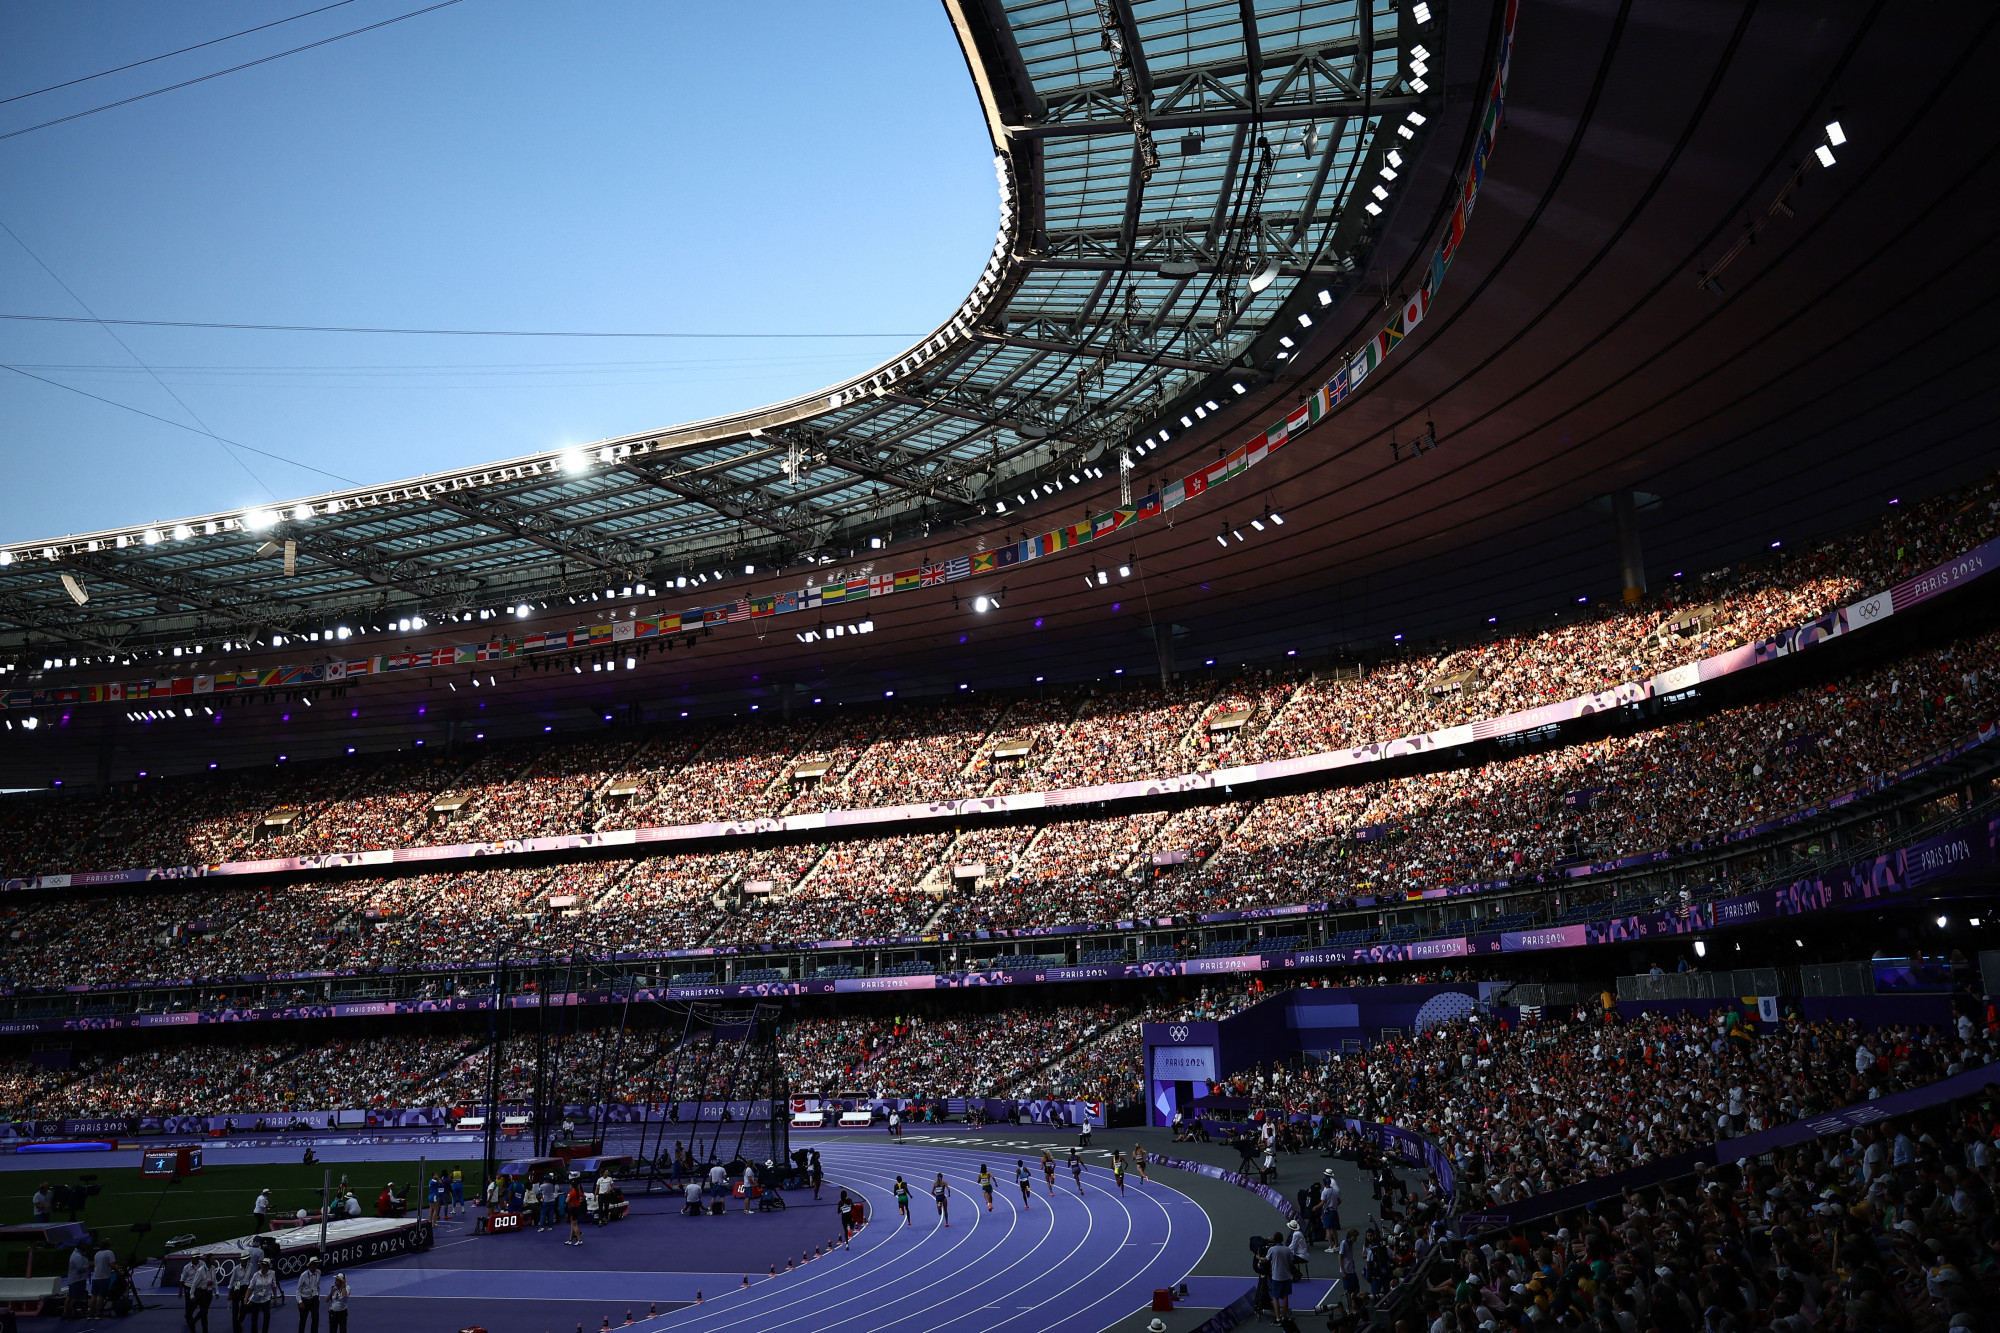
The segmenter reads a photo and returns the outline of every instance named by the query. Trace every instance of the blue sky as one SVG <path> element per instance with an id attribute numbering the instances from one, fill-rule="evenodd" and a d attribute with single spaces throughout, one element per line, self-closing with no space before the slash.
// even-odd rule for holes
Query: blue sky
<path id="1" fill-rule="evenodd" d="M 0 313 L 223 322 L 550 330 L 914 334 L 929 330 L 965 294 L 986 259 L 998 217 L 989 150 L 961 55 L 937 0 L 742 5 L 464 0 L 432 14 L 0 144 L 0 220 L 28 248 L 0 233 Z M 310 494 L 344 484 L 308 467 L 367 483 L 691 420 L 813 390 L 901 348 L 899 338 L 776 341 L 459 338 L 123 328 L 0 321 L 0 362 L 293 461 L 279 461 L 0 370 L 0 541 L 52 536 Z M 167 5 L 130 0 L 0 6 L 0 99 L 306 11 L 327 0 Z M 418 9 L 424 0 L 353 0 L 320 15 L 62 90 L 0 103 L 0 135 Z"/>

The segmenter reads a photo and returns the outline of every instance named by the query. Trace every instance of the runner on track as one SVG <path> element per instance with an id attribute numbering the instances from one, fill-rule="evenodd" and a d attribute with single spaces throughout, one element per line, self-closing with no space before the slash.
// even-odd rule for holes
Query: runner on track
<path id="1" fill-rule="evenodd" d="M 1031 1174 L 1021 1159 L 1017 1159 L 1016 1179 L 1023 1198 L 1024 1211 L 1031 1205 Z"/>
<path id="2" fill-rule="evenodd" d="M 951 1191 L 942 1173 L 938 1172 L 931 1189 L 943 1227 L 949 1228 L 949 1198 Z"/>
<path id="3" fill-rule="evenodd" d="M 985 1195 L 987 1211 L 993 1211 L 993 1194 L 996 1180 L 983 1162 L 979 1167 L 978 1182 Z"/>
<path id="4" fill-rule="evenodd" d="M 1084 1167 L 1082 1160 L 1078 1157 L 1076 1149 L 1072 1148 L 1069 1155 L 1068 1165 L 1073 1177 L 1075 1188 L 1080 1197 L 1083 1193 L 1082 1178 Z"/>
<path id="5" fill-rule="evenodd" d="M 1150 1183 L 1150 1178 L 1147 1172 L 1147 1154 L 1143 1147 L 1135 1143 L 1132 1159 L 1135 1168 L 1141 1180 Z"/>
<path id="6" fill-rule="evenodd" d="M 1121 1196 L 1124 1192 L 1127 1164 L 1122 1154 L 1114 1150 L 1112 1169 L 1117 1186 Z"/>
<path id="7" fill-rule="evenodd" d="M 913 1225 L 910 1213 L 910 1188 L 901 1176 L 897 1174 L 894 1184 L 894 1194 L 906 1227 Z"/>
<path id="8" fill-rule="evenodd" d="M 1041 1164 L 1048 1193 L 1052 1200 L 1054 1196 L 1054 1183 L 1056 1167 L 1051 1154 L 1045 1149 L 1042 1155 Z"/>

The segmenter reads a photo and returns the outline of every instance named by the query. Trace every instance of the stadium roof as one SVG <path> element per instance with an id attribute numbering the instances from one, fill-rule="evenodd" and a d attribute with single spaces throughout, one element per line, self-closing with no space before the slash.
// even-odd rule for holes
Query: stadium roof
<path id="1" fill-rule="evenodd" d="M 1409 4 L 1335 2 L 1135 4 L 1122 0 L 1015 3 L 950 3 L 994 145 L 1001 227 L 977 288 L 917 345 L 818 394 L 696 423 L 406 480 L 118 530 L 7 544 L 0 573 L 0 648 L 104 656 L 219 639 L 258 645 L 272 636 L 416 613 L 439 625 L 480 609 L 535 603 L 575 590 L 725 577 L 841 559 L 873 542 L 952 531 L 1007 507 L 1005 498 L 1178 424 L 1183 401 L 1211 398 L 1226 377 L 1262 386 L 1281 363 L 1278 340 L 1297 303 L 1344 296 L 1364 266 L 1383 211 L 1369 187 L 1393 205 L 1395 172 L 1382 172 L 1383 134 L 1409 108 L 1443 99 L 1422 77 L 1421 24 Z"/>
<path id="2" fill-rule="evenodd" d="M 1599 498 L 1626 487 L 1663 497 L 1641 517 L 1653 586 L 1812 540 L 1994 467 L 2000 347 L 1981 330 L 2000 288 L 1992 165 L 2000 140 L 1982 80 L 2000 51 L 2000 7 L 1767 0 L 1646 23 L 1620 0 L 1590 0 L 1562 11 L 1523 10 L 1513 48 L 1506 121 L 1449 276 L 1420 326 L 1358 392 L 1250 476 L 1116 539 L 994 576 L 871 603 L 874 634 L 813 642 L 740 624 L 627 669 L 483 674 L 476 694 L 440 672 L 409 672 L 356 687 L 351 709 L 241 711 L 225 726 L 135 725 L 110 706 L 0 750 L 0 782 L 24 785 L 403 745 L 452 725 L 497 735 L 605 716 L 675 716 L 996 688 L 1373 648 L 1618 595 L 1615 542 Z M 1152 135 L 1162 164 L 1135 197 L 1130 268 L 1064 269 L 1032 239 L 1106 197 L 1133 199 L 1133 127 L 1067 135 L 1115 78 L 1094 5 L 984 6 L 946 5 L 1012 172 L 1014 247 L 961 342 L 890 381 L 858 376 L 838 409 L 822 398 L 631 440 L 635 453 L 567 476 L 545 455 L 533 475 L 403 499 L 383 528 L 437 526 L 438 541 L 341 548 L 363 571 L 341 586 L 415 607 L 425 582 L 555 570 L 602 593 L 618 549 L 584 550 L 601 527 L 544 529 L 598 507 L 675 503 L 633 467 L 681 468 L 703 448 L 733 452 L 729 475 L 766 481 L 717 499 L 747 511 L 786 496 L 840 515 L 808 551 L 837 553 L 830 575 L 880 533 L 891 570 L 1095 513 L 1118 500 L 1116 468 L 1019 512 L 983 463 L 923 498 L 831 450 L 888 448 L 876 465 L 923 458 L 908 441 L 986 430 L 965 448 L 1004 468 L 1121 439 L 1109 424 L 1158 395 L 1194 396 L 1164 359 L 1101 360 L 1120 336 L 1156 340 L 1180 324 L 1116 323 L 1128 289 L 1185 312 L 1241 230 L 1198 231 L 1212 258 L 1184 282 L 1138 256 L 1141 219 L 1166 217 L 1176 172 L 1230 171 L 1245 112 L 1215 94 L 1199 154 L 1179 158 L 1180 127 Z M 1281 273 L 1245 313 L 1258 330 L 1221 371 L 1187 370 L 1197 391 L 1236 375 L 1246 387 L 1191 429 L 1155 408 L 1173 438 L 1140 464 L 1140 488 L 1184 475 L 1295 406 L 1420 282 L 1459 195 L 1500 26 L 1496 5 L 1452 0 L 1406 43 L 1427 49 L 1426 129 L 1370 230 L 1322 191 L 1317 222 L 1335 237 L 1310 275 Z M 162 590 L 122 588 L 79 564 L 93 601 L 77 612 L 38 555 L 1 570 L 0 602 L 37 621 L 35 642 L 176 633 L 211 585 L 297 600 L 246 537 L 215 538 L 75 556 L 128 559 Z M 1173 95 L 1189 49 L 1224 86 L 1246 87 L 1238 7 L 1174 3 L 1135 6 L 1154 108 Z M 1326 148 L 1340 117 L 1264 125 L 1274 151 L 1266 218 L 1304 174 L 1303 125 Z M 1259 87 L 1268 87 L 1311 16 L 1352 7 L 1257 8 Z M 760 553 L 757 575 L 642 603 L 648 613 L 802 585 L 804 565 L 768 569 Z M 1037 301 L 1067 315 L 1083 354 L 1009 346 Z M 310 540 L 372 521 L 362 508 L 298 525 L 300 579 L 332 579 L 309 558 Z M 385 653 L 477 637 L 450 625 L 371 636 L 354 652 Z M 1054 169 L 1072 147 L 1117 144 L 1123 163 L 1095 162 L 1074 182 Z M 91 671 L 0 677 L 0 685 L 131 679 L 147 670 Z M 1076 384 L 1086 356 L 1109 377 L 1152 375 L 1129 395 Z M 522 630 L 566 629 L 594 612 L 552 600 Z M 201 670 L 304 660 L 291 648 L 233 653 Z M 704 505 L 703 532 L 730 551 L 738 517 Z M 961 381 L 1006 356 L 1034 366 L 1008 381 Z M 1268 503 L 1287 524 L 1217 543 Z M 99 594 L 148 612 L 131 624 L 99 614 Z M 1417 7 L 1395 0 L 1376 7 L 1401 35 Z M 528 516 L 463 514 L 490 499 L 529 506 Z M 790 489 L 782 469 L 796 439 L 807 480 Z M 977 615 L 969 598 L 1005 588 L 1004 610 Z M 1353 195 L 1355 170 L 1335 154 L 1326 175 Z M 1439 447 L 1412 458 L 1407 443 L 1429 423 Z M 527 501 L 542 494 L 596 497 L 544 511 Z M 205 581 L 182 597 L 175 560 Z M 1196 346 L 1199 316 L 1174 347 Z"/>

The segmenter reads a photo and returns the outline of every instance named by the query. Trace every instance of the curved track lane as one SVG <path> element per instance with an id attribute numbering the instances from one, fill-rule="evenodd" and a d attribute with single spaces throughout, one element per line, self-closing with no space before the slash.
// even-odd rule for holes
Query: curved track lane
<path id="1" fill-rule="evenodd" d="M 867 1201 L 870 1220 L 848 1250 L 709 1301 L 644 1322 L 652 1328 L 722 1333 L 747 1333 L 795 1329 L 815 1333 L 869 1333 L 885 1327 L 909 1333 L 997 1333 L 1001 1330 L 1062 1330 L 1066 1333 L 1095 1333 L 1149 1303 L 1152 1290 L 1184 1279 L 1205 1252 L 1212 1234 L 1207 1216 L 1190 1198 L 1167 1186 L 1130 1179 L 1122 1196 L 1102 1166 L 1088 1168 L 1080 1197 L 1062 1170 L 1052 1198 L 1035 1170 L 1034 1201 L 1025 1207 L 1012 1181 L 1013 1161 L 965 1150 L 908 1145 L 838 1145 L 824 1151 L 829 1176 Z M 929 1196 L 930 1181 L 940 1171 L 953 1191 L 950 1227 L 940 1224 Z M 904 1226 L 893 1202 L 893 1182 L 899 1172 L 912 1186 L 912 1225 Z M 977 1187 L 976 1173 L 983 1159 L 1000 1181 L 990 1213 Z"/>

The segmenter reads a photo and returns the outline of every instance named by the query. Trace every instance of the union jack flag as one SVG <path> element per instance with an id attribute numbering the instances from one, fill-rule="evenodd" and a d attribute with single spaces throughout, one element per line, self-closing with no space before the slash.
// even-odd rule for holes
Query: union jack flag
<path id="1" fill-rule="evenodd" d="M 931 586 L 939 584 L 945 581 L 945 567 L 942 563 L 923 566 L 920 571 L 919 586 Z"/>

